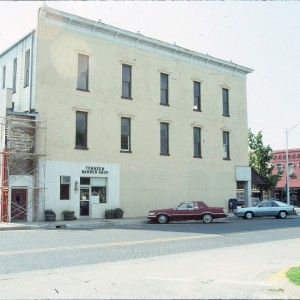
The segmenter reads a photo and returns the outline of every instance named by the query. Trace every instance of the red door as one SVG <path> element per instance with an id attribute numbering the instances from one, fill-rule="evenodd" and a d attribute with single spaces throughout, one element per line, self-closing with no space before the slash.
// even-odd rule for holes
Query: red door
<path id="1" fill-rule="evenodd" d="M 12 189 L 11 194 L 11 221 L 27 221 L 27 215 L 26 213 L 27 209 L 27 204 L 26 189 Z"/>

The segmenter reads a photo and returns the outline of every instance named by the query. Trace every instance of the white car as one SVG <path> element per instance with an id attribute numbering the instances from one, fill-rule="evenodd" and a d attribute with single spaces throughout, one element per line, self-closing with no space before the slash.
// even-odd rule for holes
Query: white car
<path id="1" fill-rule="evenodd" d="M 239 217 L 243 217 L 245 219 L 251 219 L 254 217 L 261 217 L 272 216 L 274 217 L 283 219 L 287 217 L 287 215 L 293 215 L 295 214 L 295 210 L 293 205 L 289 205 L 285 203 L 275 200 L 266 200 L 257 203 L 252 207 L 245 207 L 234 210 L 234 215 Z"/>

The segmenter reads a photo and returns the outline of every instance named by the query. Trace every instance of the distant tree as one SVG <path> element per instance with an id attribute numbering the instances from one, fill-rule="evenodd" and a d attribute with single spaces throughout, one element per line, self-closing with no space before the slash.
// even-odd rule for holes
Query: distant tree
<path id="1" fill-rule="evenodd" d="M 276 174 L 272 174 L 274 167 L 271 163 L 273 156 L 273 151 L 270 145 L 265 146 L 263 143 L 263 138 L 261 130 L 256 134 L 252 133 L 250 128 L 248 131 L 248 139 L 250 151 L 249 152 L 249 161 L 250 167 L 254 169 L 265 181 L 265 185 L 262 186 L 262 189 L 267 192 L 275 188 L 283 173 Z"/>

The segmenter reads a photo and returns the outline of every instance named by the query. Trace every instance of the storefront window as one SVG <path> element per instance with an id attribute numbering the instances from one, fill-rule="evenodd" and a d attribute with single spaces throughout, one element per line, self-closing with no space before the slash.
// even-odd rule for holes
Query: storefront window
<path id="1" fill-rule="evenodd" d="M 99 203 L 106 203 L 106 187 L 93 186 L 92 188 L 91 186 L 92 195 L 93 197 L 97 197 L 99 199 Z"/>

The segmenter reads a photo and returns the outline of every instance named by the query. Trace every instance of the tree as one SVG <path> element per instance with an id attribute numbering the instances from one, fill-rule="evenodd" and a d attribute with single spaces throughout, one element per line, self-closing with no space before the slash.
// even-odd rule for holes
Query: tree
<path id="1" fill-rule="evenodd" d="M 262 189 L 267 192 L 270 190 L 275 188 L 283 173 L 272 174 L 274 167 L 271 163 L 273 156 L 273 151 L 270 145 L 265 146 L 262 140 L 263 138 L 261 130 L 256 134 L 252 133 L 250 128 L 248 131 L 248 139 L 250 151 L 249 152 L 249 161 L 250 167 L 254 169 L 265 181 L 265 185 L 262 186 Z"/>

